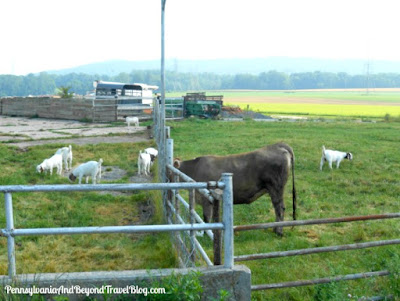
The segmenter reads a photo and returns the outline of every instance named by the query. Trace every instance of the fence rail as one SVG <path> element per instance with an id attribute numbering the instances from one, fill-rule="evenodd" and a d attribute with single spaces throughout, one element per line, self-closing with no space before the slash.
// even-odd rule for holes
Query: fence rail
<path id="1" fill-rule="evenodd" d="M 343 281 L 352 280 L 363 279 L 372 277 L 387 276 L 390 274 L 387 270 L 383 271 L 369 272 L 363 273 L 351 274 L 333 277 L 329 277 L 310 280 L 304 280 L 287 282 L 279 283 L 268 284 L 254 285 L 251 286 L 251 290 L 263 290 L 283 288 L 287 288 L 304 286 L 320 284 Z"/>
<path id="2" fill-rule="evenodd" d="M 387 219 L 398 218 L 400 217 L 400 213 L 389 213 L 387 214 L 361 216 L 343 217 L 335 218 L 317 219 L 307 220 L 291 221 L 275 222 L 259 224 L 247 225 L 242 225 L 234 226 L 234 231 L 244 231 L 261 229 L 265 229 L 277 227 L 289 227 L 307 225 L 312 225 L 325 224 L 346 222 L 363 221 L 372 220 Z"/>

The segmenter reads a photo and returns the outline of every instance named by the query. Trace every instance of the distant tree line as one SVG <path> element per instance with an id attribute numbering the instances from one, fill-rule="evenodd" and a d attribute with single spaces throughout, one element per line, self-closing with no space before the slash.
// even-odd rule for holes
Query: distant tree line
<path id="1" fill-rule="evenodd" d="M 367 88 L 391 88 L 400 87 L 400 73 L 383 73 L 368 75 L 350 75 L 346 73 L 335 73 L 319 71 L 287 74 L 287 73 L 275 71 L 263 72 L 257 75 L 250 74 L 223 75 L 211 73 L 182 73 L 166 71 L 166 91 L 190 91 L 236 89 L 283 90 L 300 89 Z M 93 90 L 93 80 L 99 80 L 129 83 L 143 83 L 160 86 L 160 74 L 158 70 L 141 71 L 127 73 L 121 73 L 115 76 L 101 75 L 90 75 L 82 73 L 72 73 L 64 75 L 56 75 L 43 72 L 37 75 L 29 74 L 25 76 L 5 75 L 0 75 L 0 97 L 57 94 L 57 87 L 70 87 L 70 92 L 83 95 L 87 92 Z"/>

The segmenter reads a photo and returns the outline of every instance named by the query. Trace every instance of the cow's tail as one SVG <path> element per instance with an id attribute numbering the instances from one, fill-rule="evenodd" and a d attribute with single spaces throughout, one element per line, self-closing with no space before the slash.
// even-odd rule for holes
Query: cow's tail
<path id="1" fill-rule="evenodd" d="M 294 161 L 294 153 L 292 153 L 291 158 L 292 176 L 292 189 L 293 207 L 293 220 L 296 220 L 296 216 L 297 200 L 297 196 L 295 186 L 295 178 Z"/>
<path id="2" fill-rule="evenodd" d="M 293 216 L 293 220 L 296 220 L 296 215 L 297 201 L 297 197 L 295 185 L 295 174 L 294 167 L 295 157 L 293 149 L 288 145 L 286 144 L 281 144 L 281 148 L 282 146 L 290 155 L 290 163 L 292 171 L 292 188 Z"/>

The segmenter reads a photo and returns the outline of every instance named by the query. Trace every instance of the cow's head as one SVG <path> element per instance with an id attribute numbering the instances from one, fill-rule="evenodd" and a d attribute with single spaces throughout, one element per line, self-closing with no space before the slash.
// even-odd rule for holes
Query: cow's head
<path id="1" fill-rule="evenodd" d="M 76 177 L 72 172 L 69 176 L 70 181 L 74 182 L 76 179 Z"/>
<path id="2" fill-rule="evenodd" d="M 173 164 L 174 167 L 178 169 L 180 168 L 181 164 L 181 160 L 179 158 L 175 158 Z"/>

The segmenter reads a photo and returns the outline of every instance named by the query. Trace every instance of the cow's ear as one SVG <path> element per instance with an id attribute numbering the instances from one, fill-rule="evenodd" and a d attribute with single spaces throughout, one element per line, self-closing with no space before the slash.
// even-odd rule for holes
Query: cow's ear
<path id="1" fill-rule="evenodd" d="M 180 165 L 180 160 L 179 159 L 175 159 L 173 165 L 175 168 L 179 169 Z"/>

